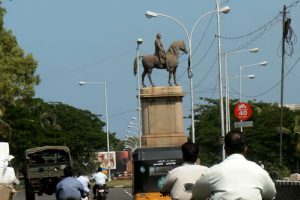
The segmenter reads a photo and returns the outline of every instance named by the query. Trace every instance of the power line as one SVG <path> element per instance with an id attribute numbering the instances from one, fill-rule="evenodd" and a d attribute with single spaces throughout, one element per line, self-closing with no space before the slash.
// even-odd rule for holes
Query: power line
<path id="1" fill-rule="evenodd" d="M 280 84 L 281 80 L 280 80 L 276 83 L 270 88 L 263 92 L 256 95 L 247 95 L 243 94 L 243 97 L 252 98 L 259 97 L 263 96 L 267 94 L 273 90 Z M 296 66 L 300 60 L 300 55 L 295 62 L 289 70 L 284 76 L 284 79 L 289 75 Z M 240 93 L 233 88 L 231 88 L 231 92 L 232 90 L 235 94 L 239 94 Z M 215 89 L 215 87 L 211 89 L 207 88 L 206 90 L 208 91 L 210 90 L 214 91 Z M 200 93 L 198 92 L 197 92 L 195 93 Z"/>
<path id="2" fill-rule="evenodd" d="M 222 36 L 220 36 L 222 39 L 235 40 L 247 37 L 252 35 L 260 31 L 264 31 L 269 29 L 271 29 L 266 27 L 270 26 L 271 27 L 278 23 L 281 19 L 281 15 L 279 14 L 277 15 L 268 22 L 255 30 L 249 33 L 243 35 L 230 37 Z"/>
<path id="3" fill-rule="evenodd" d="M 216 91 L 218 83 L 218 81 L 216 81 L 215 86 L 213 90 L 213 92 L 210 98 L 212 98 L 214 95 Z"/>
<path id="4" fill-rule="evenodd" d="M 251 98 L 255 97 L 259 97 L 264 95 L 268 93 L 277 87 L 281 82 L 281 80 L 279 80 L 276 84 L 269 89 L 259 94 L 250 96 L 251 95 L 247 96 L 249 95 L 244 95 L 242 96 L 249 97 L 253 97 Z M 300 57 L 298 57 L 296 61 L 290 69 L 284 76 L 284 81 L 285 79 L 296 66 L 296 64 L 300 61 Z"/>
<path id="5" fill-rule="evenodd" d="M 271 29 L 266 27 L 268 26 L 272 27 L 273 26 L 279 22 L 281 21 L 281 14 L 279 14 L 277 15 L 270 20 L 265 24 L 253 31 L 249 33 L 243 35 L 231 37 L 219 36 L 223 39 L 235 40 L 250 36 L 251 35 L 252 35 L 262 30 L 264 31 L 266 28 L 269 29 Z M 286 7 L 289 8 L 296 7 L 297 5 L 300 1 L 300 0 L 298 0 L 294 2 L 288 6 Z"/>
<path id="6" fill-rule="evenodd" d="M 224 1 L 226 2 L 221 3 L 221 5 L 227 4 L 227 3 L 231 1 L 229 0 Z"/>
<path id="7" fill-rule="evenodd" d="M 204 38 L 207 33 L 208 29 L 211 24 L 212 20 L 214 16 L 215 15 L 212 15 L 202 35 L 200 40 L 197 44 L 195 49 L 192 51 L 194 52 L 192 56 L 192 59 L 195 55 L 195 54 L 200 46 L 200 45 L 202 42 Z M 200 63 L 201 62 L 203 61 L 205 57 L 208 53 L 211 48 L 212 47 L 209 47 L 200 60 L 200 61 L 195 64 L 192 65 L 193 69 L 195 67 L 193 66 L 198 66 Z M 177 77 L 179 78 L 177 79 L 181 79 L 187 72 L 188 71 L 185 71 Z M 179 63 L 185 62 L 188 59 L 186 59 L 180 62 Z M 215 41 L 215 37 L 214 40 L 212 41 Z"/>
<path id="8" fill-rule="evenodd" d="M 298 6 L 297 5 L 300 1 L 298 0 L 297 0 L 285 8 L 290 8 Z"/>
<path id="9" fill-rule="evenodd" d="M 194 69 L 197 65 L 198 67 L 203 61 L 208 54 L 216 40 L 216 37 L 214 37 L 206 51 L 200 59 L 194 66 L 195 66 Z"/>
<path id="10" fill-rule="evenodd" d="M 206 79 L 207 78 L 209 73 L 211 72 L 217 61 L 217 58 L 214 59 L 216 60 L 214 60 L 206 74 L 202 77 L 204 78 L 200 80 L 199 83 L 198 82 L 195 86 L 197 87 L 203 83 Z"/>
<path id="11" fill-rule="evenodd" d="M 210 19 L 206 27 L 204 32 L 201 37 L 201 38 L 196 47 L 193 51 L 194 53 L 195 54 L 200 46 L 200 45 L 202 42 L 204 38 L 204 37 L 207 33 L 208 29 L 211 24 L 212 20 L 213 19 L 215 15 L 211 15 Z"/>
<path id="12" fill-rule="evenodd" d="M 114 55 L 110 57 L 102 59 L 103 60 L 96 61 L 92 63 L 84 65 L 68 70 L 54 74 L 48 76 L 42 79 L 43 81 L 54 78 L 60 77 L 78 71 L 95 66 L 106 62 L 112 60 L 117 59 L 115 58 L 120 57 L 129 54 L 136 50 L 129 50 L 124 52 L 123 52 L 119 54 Z"/>

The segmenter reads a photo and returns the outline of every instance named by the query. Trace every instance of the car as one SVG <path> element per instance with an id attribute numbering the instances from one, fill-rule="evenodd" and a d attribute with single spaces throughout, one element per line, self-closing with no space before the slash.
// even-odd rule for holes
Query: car
<path id="1" fill-rule="evenodd" d="M 38 193 L 38 195 L 46 194 L 51 195 L 55 193 L 56 186 L 59 181 L 64 177 L 63 169 L 67 166 L 72 166 L 72 162 L 69 148 L 65 146 L 42 146 L 28 149 L 25 151 L 26 167 L 24 174 L 26 200 L 35 200 L 35 193 Z"/>

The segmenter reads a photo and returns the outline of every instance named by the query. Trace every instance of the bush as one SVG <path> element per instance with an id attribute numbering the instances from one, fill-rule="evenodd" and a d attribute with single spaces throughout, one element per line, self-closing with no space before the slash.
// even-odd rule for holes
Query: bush
<path id="1" fill-rule="evenodd" d="M 281 164 L 272 163 L 268 163 L 267 167 L 267 171 L 268 171 L 272 179 L 283 179 L 285 177 L 289 177 L 291 173 L 290 171 L 285 165 Z"/>

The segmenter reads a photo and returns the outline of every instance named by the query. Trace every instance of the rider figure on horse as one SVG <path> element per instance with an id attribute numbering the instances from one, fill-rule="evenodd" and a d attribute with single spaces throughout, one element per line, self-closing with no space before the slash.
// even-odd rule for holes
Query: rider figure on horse
<path id="1" fill-rule="evenodd" d="M 167 68 L 165 67 L 166 61 L 166 54 L 164 49 L 163 44 L 161 40 L 161 34 L 159 33 L 156 34 L 156 39 L 154 45 L 155 43 L 155 55 L 157 56 L 158 60 L 158 61 L 157 65 L 161 68 Z"/>

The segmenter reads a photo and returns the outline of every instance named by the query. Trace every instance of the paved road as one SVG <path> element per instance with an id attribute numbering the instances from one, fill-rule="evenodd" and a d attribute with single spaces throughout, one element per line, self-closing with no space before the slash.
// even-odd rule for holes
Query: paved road
<path id="1" fill-rule="evenodd" d="M 131 193 L 132 189 L 130 188 L 110 188 L 109 190 L 108 199 L 106 200 L 131 200 L 133 199 Z M 56 200 L 54 195 L 51 196 L 47 195 L 40 196 L 36 195 L 36 200 Z M 15 198 L 14 200 L 25 200 L 25 192 L 19 192 Z"/>

